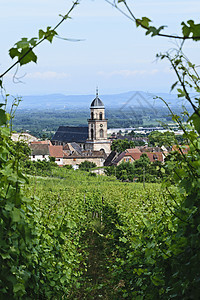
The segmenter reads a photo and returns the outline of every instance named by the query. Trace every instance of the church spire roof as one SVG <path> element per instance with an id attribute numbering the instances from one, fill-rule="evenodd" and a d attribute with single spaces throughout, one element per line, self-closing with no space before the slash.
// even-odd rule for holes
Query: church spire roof
<path id="1" fill-rule="evenodd" d="M 91 108 L 104 108 L 104 106 L 103 102 L 99 99 L 98 94 L 98 86 L 96 89 L 96 98 L 92 101 L 91 106 Z"/>
<path id="2" fill-rule="evenodd" d="M 96 88 L 96 98 L 98 98 L 98 85 Z"/>

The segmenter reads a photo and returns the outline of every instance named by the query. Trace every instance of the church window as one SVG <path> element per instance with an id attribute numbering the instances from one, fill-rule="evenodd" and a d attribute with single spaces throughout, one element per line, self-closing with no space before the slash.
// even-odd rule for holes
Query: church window
<path id="1" fill-rule="evenodd" d="M 91 117 L 92 121 L 94 118 L 94 114 L 95 113 L 91 112 Z"/>
<path id="2" fill-rule="evenodd" d="M 94 135 L 94 131 L 92 127 L 91 132 L 91 138 L 93 141 Z"/>
<path id="3" fill-rule="evenodd" d="M 102 120 L 102 112 L 100 112 L 99 117 L 100 120 Z"/>
<path id="4" fill-rule="evenodd" d="M 104 133 L 102 128 L 101 130 L 100 128 L 100 138 L 103 138 Z"/>

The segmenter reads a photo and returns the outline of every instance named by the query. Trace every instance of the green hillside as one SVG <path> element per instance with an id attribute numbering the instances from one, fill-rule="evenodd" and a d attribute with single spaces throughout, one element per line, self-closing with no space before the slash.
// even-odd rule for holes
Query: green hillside
<path id="1" fill-rule="evenodd" d="M 171 222 L 170 211 L 165 204 L 165 199 L 162 195 L 161 184 L 146 184 L 145 190 L 141 183 L 121 183 L 114 178 L 103 176 L 96 177 L 87 172 L 76 171 L 56 168 L 52 172 L 51 177 L 30 177 L 30 184 L 24 186 L 24 192 L 26 196 L 32 199 L 35 207 L 33 213 L 36 223 L 40 224 L 45 232 L 42 243 L 43 252 L 46 258 L 44 273 L 46 278 L 41 277 L 43 289 L 51 290 L 50 295 L 65 295 L 66 299 L 124 299 L 133 299 L 144 290 L 146 296 L 150 287 L 149 294 L 158 297 L 162 292 L 161 288 L 154 284 L 158 275 L 154 265 L 157 259 L 166 257 L 158 243 L 157 237 L 167 226 L 172 232 L 175 228 Z M 164 241 L 165 235 L 159 238 Z M 155 280 L 151 278 L 155 275 Z"/>

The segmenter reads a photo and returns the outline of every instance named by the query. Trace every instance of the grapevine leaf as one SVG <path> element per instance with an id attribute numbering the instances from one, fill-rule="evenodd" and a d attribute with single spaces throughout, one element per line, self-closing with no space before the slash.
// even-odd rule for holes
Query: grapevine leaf
<path id="1" fill-rule="evenodd" d="M 21 66 L 28 63 L 32 61 L 36 63 L 37 61 L 37 57 L 33 51 L 32 50 L 28 53 L 26 52 L 30 49 L 23 49 L 19 56 L 19 60 L 22 56 L 24 58 L 20 60 L 20 64 Z"/>
<path id="2" fill-rule="evenodd" d="M 36 38 L 32 38 L 29 42 L 30 45 L 35 46 L 37 42 L 38 39 L 35 37 Z"/>
<path id="3" fill-rule="evenodd" d="M 139 27 L 137 26 L 145 27 L 145 28 L 149 27 L 149 23 L 152 21 L 150 19 L 146 17 L 142 17 L 142 19 L 136 19 L 136 26 Z"/>
<path id="4" fill-rule="evenodd" d="M 190 28 L 184 23 L 186 22 L 183 22 L 181 23 L 182 27 L 182 32 L 184 37 L 189 37 L 189 36 L 191 32 Z"/>
<path id="5" fill-rule="evenodd" d="M 195 113 L 191 114 L 193 115 L 188 119 L 188 121 L 192 121 L 197 132 L 200 134 L 200 120 L 199 115 L 198 115 Z"/>
<path id="6" fill-rule="evenodd" d="M 13 222 L 19 222 L 20 220 L 20 210 L 19 209 L 15 207 L 12 212 L 12 218 Z"/>
<path id="7" fill-rule="evenodd" d="M 178 98 L 185 97 L 186 96 L 185 92 L 181 89 L 177 89 L 178 93 Z"/>
<path id="8" fill-rule="evenodd" d="M 181 23 L 182 27 L 182 32 L 184 37 L 189 37 L 191 33 L 192 35 L 192 37 L 200 37 L 200 24 L 195 24 L 193 20 L 188 20 L 186 25 L 184 22 Z M 194 38 L 195 42 L 196 41 L 200 40 L 200 38 L 196 38 L 196 39 Z"/>
<path id="9" fill-rule="evenodd" d="M 171 87 L 170 91 L 171 91 L 175 88 L 178 83 L 178 81 L 176 81 Z"/>
<path id="10" fill-rule="evenodd" d="M 6 112 L 2 109 L 0 109 L 0 126 L 3 126 L 1 125 L 6 124 L 7 119 L 6 116 Z"/>
<path id="11" fill-rule="evenodd" d="M 156 27 L 150 26 L 147 31 L 146 34 L 146 35 L 151 34 L 152 37 L 158 35 L 159 34 L 161 30 L 162 30 L 167 26 L 162 25 L 164 26 L 161 26 L 157 29 Z"/>
<path id="12" fill-rule="evenodd" d="M 9 50 L 9 54 L 12 59 L 15 57 L 20 55 L 20 53 L 17 48 L 12 48 Z"/>
<path id="13" fill-rule="evenodd" d="M 39 31 L 39 38 L 40 40 L 45 36 L 45 32 L 41 29 Z"/>
<path id="14" fill-rule="evenodd" d="M 17 48 L 20 48 L 18 49 L 22 48 L 21 49 L 26 48 L 29 46 L 29 42 L 27 38 L 22 38 L 21 41 L 20 41 L 15 44 Z"/>

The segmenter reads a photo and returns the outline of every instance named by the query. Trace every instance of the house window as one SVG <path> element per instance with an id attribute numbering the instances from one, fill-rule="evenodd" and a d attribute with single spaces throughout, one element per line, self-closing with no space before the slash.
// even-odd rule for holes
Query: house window
<path id="1" fill-rule="evenodd" d="M 103 138 L 104 134 L 103 129 L 100 129 L 100 138 Z"/>
<path id="2" fill-rule="evenodd" d="M 45 158 L 45 155 L 42 155 L 43 158 Z"/>
<path id="3" fill-rule="evenodd" d="M 33 158 L 35 158 L 35 155 L 33 155 Z"/>
<path id="4" fill-rule="evenodd" d="M 73 160 L 74 161 L 76 161 L 75 157 Z"/>

